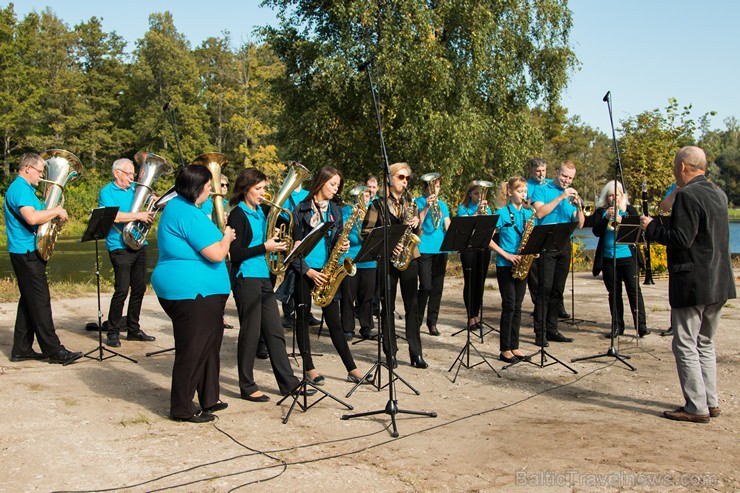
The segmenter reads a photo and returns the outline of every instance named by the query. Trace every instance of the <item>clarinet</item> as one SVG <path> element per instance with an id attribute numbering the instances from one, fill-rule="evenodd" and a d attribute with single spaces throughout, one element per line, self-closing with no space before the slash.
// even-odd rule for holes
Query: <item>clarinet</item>
<path id="1" fill-rule="evenodd" d="M 643 284 L 646 285 L 654 285 L 651 266 L 650 242 L 646 235 L 645 240 L 645 278 Z M 642 185 L 642 211 L 643 215 L 647 216 L 649 215 L 648 202 L 648 197 L 646 180 L 643 180 Z"/>

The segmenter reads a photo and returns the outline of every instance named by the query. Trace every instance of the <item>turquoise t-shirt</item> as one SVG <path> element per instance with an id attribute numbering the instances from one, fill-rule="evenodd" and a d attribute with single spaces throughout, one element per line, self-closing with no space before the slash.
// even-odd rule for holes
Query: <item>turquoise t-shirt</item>
<path id="1" fill-rule="evenodd" d="M 552 182 L 552 180 L 546 178 L 541 182 L 537 182 L 531 178 L 529 178 L 526 183 L 527 183 L 527 200 L 531 199 L 533 194 L 536 189 L 540 187 L 548 184 Z"/>
<path id="2" fill-rule="evenodd" d="M 230 294 L 230 281 L 225 262 L 211 262 L 200 254 L 201 250 L 221 240 L 223 235 L 213 223 L 203 214 L 199 208 L 182 197 L 178 196 L 169 201 L 162 213 L 157 234 L 159 258 L 151 279 L 152 285 L 158 297 L 169 300 L 195 299 L 198 295 L 207 296 L 218 294 Z"/>
<path id="3" fill-rule="evenodd" d="M 496 211 L 499 216 L 497 227 L 499 231 L 499 239 L 498 244 L 506 253 L 514 254 L 518 251 L 522 238 L 526 224 L 532 215 L 532 211 L 524 207 L 518 210 L 512 204 L 508 204 L 507 206 Z M 496 255 L 496 266 L 509 267 L 513 265 L 510 261 L 506 260 L 502 255 Z"/>
<path id="4" fill-rule="evenodd" d="M 457 216 L 471 216 L 475 215 L 475 214 L 478 209 L 478 205 L 472 203 L 471 201 L 467 206 L 461 203 L 458 207 L 457 212 Z M 487 205 L 485 213 L 489 215 L 491 214 L 491 209 Z"/>
<path id="5" fill-rule="evenodd" d="M 550 214 L 540 219 L 538 224 L 542 225 L 567 223 L 574 221 L 574 215 L 578 209 L 568 200 L 564 200 L 559 202 Z M 546 204 L 550 202 L 563 193 L 563 189 L 556 185 L 555 182 L 551 182 L 535 190 L 532 197 L 532 203 L 539 202 Z"/>
<path id="6" fill-rule="evenodd" d="M 19 210 L 23 207 L 29 206 L 37 210 L 42 210 L 43 206 L 40 199 L 35 194 L 36 189 L 21 176 L 17 176 L 7 190 L 5 197 L 4 208 L 6 224 L 6 229 L 9 253 L 18 254 L 23 254 L 36 251 L 37 247 L 37 239 L 36 235 L 27 229 L 10 211 L 11 207 L 18 217 L 23 218 Z M 32 230 L 36 231 L 37 226 L 31 225 Z"/>
<path id="7" fill-rule="evenodd" d="M 615 258 L 614 252 L 615 250 L 614 246 L 615 232 L 611 230 L 607 227 L 605 230 L 604 241 L 604 248 L 603 257 L 606 258 L 611 259 Z M 624 244 L 618 244 L 616 247 L 616 259 L 622 258 L 631 257 L 631 252 L 628 245 Z M 625 211 L 619 211 L 619 216 L 624 217 L 627 215 Z M 606 210 L 605 210 L 602 217 L 606 220 Z"/>
<path id="8" fill-rule="evenodd" d="M 323 238 L 319 240 L 312 250 L 305 256 L 304 260 L 309 267 L 315 270 L 321 270 L 328 260 L 330 247 L 330 237 L 333 231 L 331 228 Z M 334 220 L 331 216 L 331 206 L 329 206 L 326 212 L 323 222 L 334 222 Z M 313 215 L 314 211 L 311 211 L 311 215 Z"/>
<path id="9" fill-rule="evenodd" d="M 119 212 L 131 212 L 131 208 L 134 198 L 136 185 L 134 183 L 128 190 L 120 188 L 113 181 L 100 190 L 98 207 L 119 207 Z M 106 248 L 110 251 L 127 248 L 122 236 L 123 230 L 127 223 L 114 223 L 110 230 L 106 240 Z"/>
<path id="10" fill-rule="evenodd" d="M 354 259 L 362 248 L 362 241 L 360 235 L 362 225 L 362 221 L 356 221 L 349 235 L 350 248 L 341 258 L 347 257 Z M 376 268 L 377 261 L 369 261 L 355 264 L 358 269 L 367 269 Z M 342 208 L 343 220 L 343 224 L 346 224 L 351 214 L 353 208 L 350 204 Z"/>
<path id="11" fill-rule="evenodd" d="M 442 215 L 439 225 L 435 230 L 431 213 L 428 211 L 422 224 L 422 231 L 421 242 L 418 246 L 420 254 L 437 254 L 442 253 L 440 249 L 445 234 L 444 225 L 445 218 L 449 218 L 449 210 L 447 205 L 443 200 L 438 200 L 439 208 Z M 426 206 L 427 201 L 426 197 L 422 196 L 415 199 L 419 212 Z"/>
<path id="12" fill-rule="evenodd" d="M 243 210 L 249 223 L 252 233 L 252 238 L 248 246 L 250 248 L 264 243 L 266 224 L 266 218 L 262 210 L 259 206 L 257 210 L 253 210 L 247 206 L 244 202 L 239 202 L 238 207 Z M 265 279 L 269 277 L 269 271 L 265 255 L 262 254 L 245 259 L 241 264 L 236 277 Z"/>

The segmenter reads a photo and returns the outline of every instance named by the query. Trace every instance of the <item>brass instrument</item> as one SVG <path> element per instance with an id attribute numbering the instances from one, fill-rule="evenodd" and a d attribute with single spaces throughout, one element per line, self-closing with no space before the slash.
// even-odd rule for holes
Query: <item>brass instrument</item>
<path id="1" fill-rule="evenodd" d="M 520 263 L 512 268 L 512 277 L 521 280 L 526 278 L 534 260 L 539 257 L 539 254 L 529 254 L 522 256 Z M 535 226 L 536 216 L 533 210 L 533 213 L 527 222 L 524 229 L 521 242 L 516 254 L 519 254 L 523 251 Z"/>
<path id="2" fill-rule="evenodd" d="M 171 173 L 173 168 L 163 157 L 144 151 L 140 151 L 133 157 L 140 167 L 138 181 L 133 182 L 136 186 L 130 212 L 138 212 L 142 210 L 158 213 L 162 209 L 157 204 L 157 200 L 153 191 L 153 186 L 161 175 Z M 139 250 L 144 244 L 151 225 L 139 220 L 135 220 L 127 223 L 124 227 L 122 233 L 123 240 L 128 247 L 134 250 Z"/>
<path id="3" fill-rule="evenodd" d="M 342 232 L 334 246 L 325 265 L 321 271 L 327 277 L 327 281 L 320 285 L 315 286 L 311 291 L 312 300 L 317 305 L 321 307 L 326 307 L 331 303 L 341 283 L 346 276 L 354 276 L 357 269 L 352 259 L 347 256 L 342 260 L 341 265 L 339 261 L 343 253 L 343 245 L 348 239 L 352 229 L 360 216 L 364 214 L 362 206 L 358 203 L 353 206 L 352 213 L 344 224 Z"/>
<path id="4" fill-rule="evenodd" d="M 282 206 L 297 186 L 310 178 L 310 173 L 302 164 L 295 162 L 291 162 L 284 182 L 272 200 L 262 199 L 261 203 L 271 206 L 268 214 L 264 240 L 272 238 L 276 227 L 278 218 L 282 212 L 286 212 L 288 216 L 288 225 L 282 224 L 278 231 L 278 242 L 286 242 L 286 252 L 292 251 L 294 242 L 292 237 L 293 231 L 293 217 L 291 212 Z M 287 266 L 283 263 L 286 253 L 279 251 L 274 252 L 266 252 L 265 256 L 270 272 L 275 275 L 281 275 L 287 270 Z"/>
<path id="5" fill-rule="evenodd" d="M 368 204 L 364 200 L 362 196 L 364 194 L 368 187 L 363 185 L 358 185 L 350 190 L 349 194 L 355 204 L 359 206 L 360 210 L 357 223 L 361 225 L 367 212 Z"/>
<path id="6" fill-rule="evenodd" d="M 220 231 L 224 231 L 226 225 L 225 223 L 223 197 L 221 190 L 221 169 L 229 163 L 228 159 L 224 154 L 218 153 L 204 153 L 194 160 L 191 164 L 206 166 L 211 172 L 212 177 L 211 182 L 212 189 L 211 198 L 213 205 L 212 221 L 216 224 Z"/>
<path id="7" fill-rule="evenodd" d="M 403 222 L 407 227 L 399 242 L 402 246 L 402 251 L 397 255 L 391 255 L 391 261 L 393 266 L 400 271 L 404 271 L 408 268 L 413 257 L 414 250 L 421 241 L 419 237 L 413 233 L 411 226 L 409 226 L 410 221 L 416 216 L 418 209 L 416 202 L 413 199 L 405 201 L 411 204 L 406 206 L 406 213 L 404 217 Z"/>
<path id="8" fill-rule="evenodd" d="M 43 152 L 40 156 L 46 162 L 44 178 L 39 181 L 45 182 L 43 194 L 43 210 L 53 209 L 58 205 L 64 206 L 64 190 L 67 184 L 73 182 L 82 175 L 82 165 L 79 159 L 73 154 L 65 150 L 57 149 L 51 149 Z M 48 261 L 52 254 L 58 236 L 63 226 L 64 222 L 57 217 L 39 226 L 36 233 L 39 255 L 44 261 Z"/>
<path id="9" fill-rule="evenodd" d="M 441 220 L 441 214 L 437 198 L 433 201 L 428 202 L 428 213 L 432 215 L 432 224 L 434 229 L 439 228 Z M 430 190 L 431 190 L 434 183 L 441 177 L 440 173 L 435 172 L 431 172 L 425 174 L 420 177 L 421 180 L 427 183 Z"/>
<path id="10" fill-rule="evenodd" d="M 586 217 L 591 216 L 594 212 L 594 206 L 590 204 L 584 206 L 582 198 L 578 194 L 576 191 L 576 194 L 570 198 L 571 203 L 577 208 L 579 212 L 583 214 Z"/>
<path id="11" fill-rule="evenodd" d="M 485 208 L 482 202 L 487 201 L 486 196 L 488 189 L 494 186 L 492 182 L 484 180 L 474 180 L 473 184 L 481 188 L 479 207 L 478 214 L 485 214 L 486 212 Z"/>

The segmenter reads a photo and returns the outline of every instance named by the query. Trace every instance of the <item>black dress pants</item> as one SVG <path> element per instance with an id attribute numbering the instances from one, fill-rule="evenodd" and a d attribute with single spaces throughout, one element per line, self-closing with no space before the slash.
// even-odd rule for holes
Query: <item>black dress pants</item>
<path id="1" fill-rule="evenodd" d="M 130 290 L 126 321 L 126 329 L 132 333 L 138 332 L 140 328 L 139 322 L 141 307 L 147 284 L 146 275 L 146 245 L 136 251 L 127 248 L 110 251 L 109 256 L 115 273 L 114 293 L 111 299 L 108 315 L 108 324 L 109 332 L 119 332 L 124 329 L 122 325 L 122 313 L 125 302 Z"/>
<path id="2" fill-rule="evenodd" d="M 491 254 L 490 250 L 465 250 L 461 252 L 461 261 L 463 268 L 464 281 L 463 296 L 468 316 L 470 318 L 479 316 L 481 312 L 485 281 L 490 262 Z"/>
<path id="3" fill-rule="evenodd" d="M 341 310 L 341 320 L 344 333 L 354 333 L 355 325 L 355 305 L 357 308 L 357 312 L 360 324 L 360 329 L 361 333 L 367 332 L 371 330 L 373 326 L 372 315 L 372 301 L 375 293 L 376 273 L 376 268 L 371 268 L 367 269 L 357 269 L 356 275 L 352 277 L 346 276 L 340 288 L 341 290 L 341 298 L 340 302 Z"/>
<path id="4" fill-rule="evenodd" d="M 205 297 L 198 295 L 195 299 L 181 300 L 166 300 L 158 297 L 161 306 L 172 321 L 175 344 L 175 356 L 172 373 L 170 415 L 174 418 L 190 419 L 197 411 L 192 399 L 197 391 L 200 409 L 212 406 L 219 402 L 220 349 L 223 336 L 223 314 L 228 295 L 213 295 Z"/>
<path id="5" fill-rule="evenodd" d="M 308 323 L 310 317 L 311 301 L 311 291 L 316 284 L 306 275 L 296 277 L 296 286 L 294 296 L 296 301 L 295 314 L 296 337 L 306 372 L 315 369 L 311 354 L 310 339 Z M 324 320 L 329 330 L 332 342 L 344 364 L 347 371 L 349 372 L 357 368 L 342 329 L 339 303 L 336 299 L 327 306 L 322 308 Z"/>
<path id="6" fill-rule="evenodd" d="M 521 306 L 526 291 L 527 283 L 525 279 L 516 279 L 512 277 L 512 266 L 497 266 L 496 273 L 499 289 L 502 301 L 502 308 L 500 324 L 500 351 L 503 352 L 519 348 L 519 337 L 521 322 Z"/>
<path id="7" fill-rule="evenodd" d="M 426 311 L 426 323 L 427 327 L 436 326 L 438 319 L 444 285 L 444 280 L 446 271 L 448 255 L 445 253 L 437 254 L 422 254 L 417 260 L 419 268 L 418 308 L 419 318 L 419 326 L 423 322 Z"/>
<path id="8" fill-rule="evenodd" d="M 405 313 L 405 335 L 408 343 L 410 356 L 422 356 L 422 350 L 419 325 L 417 289 L 418 275 L 418 260 L 414 259 L 410 263 L 408 268 L 404 271 L 400 271 L 391 265 L 389 269 L 388 283 L 389 299 L 384 303 L 385 291 L 382 286 L 385 279 L 382 264 L 379 269 L 381 277 L 381 288 L 380 292 L 381 302 L 381 324 L 383 331 L 383 345 L 385 353 L 393 355 L 397 354 L 397 346 L 394 315 L 397 287 L 400 281 L 401 295 L 403 300 Z M 390 325 L 386 326 L 386 319 Z"/>
<path id="9" fill-rule="evenodd" d="M 283 395 L 287 395 L 301 383 L 294 375 L 287 355 L 285 338 L 275 297 L 270 279 L 246 278 L 239 277 L 233 281 L 233 292 L 240 323 L 240 328 L 237 347 L 237 359 L 239 386 L 242 397 L 250 395 L 259 390 L 259 386 L 255 383 L 253 371 L 256 357 L 258 342 L 261 336 L 265 343 L 279 391 Z"/>
<path id="10" fill-rule="evenodd" d="M 537 259 L 538 267 L 538 293 L 536 299 L 534 323 L 535 334 L 540 337 L 545 329 L 548 334 L 558 333 L 558 316 L 562 304 L 563 294 L 568 275 L 570 271 L 571 251 L 571 242 L 566 242 L 562 250 L 554 253 L 544 253 Z"/>
<path id="11" fill-rule="evenodd" d="M 617 312 L 612 311 L 612 318 L 617 322 L 614 326 L 620 334 L 625 331 L 624 316 L 624 307 L 622 295 L 622 283 L 628 295 L 628 300 L 633 316 L 633 324 L 635 320 L 634 315 L 637 308 L 637 322 L 639 331 L 643 331 L 647 328 L 644 302 L 639 284 L 639 275 L 638 268 L 635 264 L 634 256 L 623 258 L 618 258 L 616 265 L 616 293 L 613 292 L 614 273 L 613 268 L 613 259 L 604 257 L 602 273 L 604 283 L 609 295 L 609 307 L 615 307 Z M 613 302 L 616 295 L 616 307 Z"/>
<path id="12" fill-rule="evenodd" d="M 13 346 L 10 355 L 23 355 L 31 352 L 34 338 L 38 340 L 39 347 L 44 356 L 49 357 L 60 351 L 63 347 L 56 333 L 52 317 L 52 313 L 48 283 L 46 275 L 46 262 L 39 257 L 38 251 L 21 254 L 9 254 L 18 284 L 20 293 L 15 324 Z"/>

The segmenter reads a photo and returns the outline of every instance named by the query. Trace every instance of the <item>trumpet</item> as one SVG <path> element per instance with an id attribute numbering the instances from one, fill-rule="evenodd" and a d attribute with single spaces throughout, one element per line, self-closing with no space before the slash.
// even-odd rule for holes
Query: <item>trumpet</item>
<path id="1" fill-rule="evenodd" d="M 441 221 L 441 216 L 439 204 L 437 199 L 428 202 L 429 211 L 428 211 L 431 215 L 433 228 L 438 229 Z M 440 173 L 435 172 L 431 172 L 423 175 L 419 178 L 423 181 L 426 182 L 431 192 L 434 183 L 441 178 Z"/>
<path id="2" fill-rule="evenodd" d="M 586 217 L 590 216 L 594 213 L 595 209 L 593 205 L 591 204 L 584 205 L 582 199 L 577 192 L 574 196 L 572 196 L 570 200 L 573 205 Z"/>
<path id="3" fill-rule="evenodd" d="M 485 214 L 486 212 L 485 208 L 482 203 L 487 202 L 486 196 L 488 189 L 494 186 L 492 182 L 485 180 L 474 180 L 473 184 L 481 188 L 480 199 L 480 205 L 478 210 L 478 214 Z"/>

